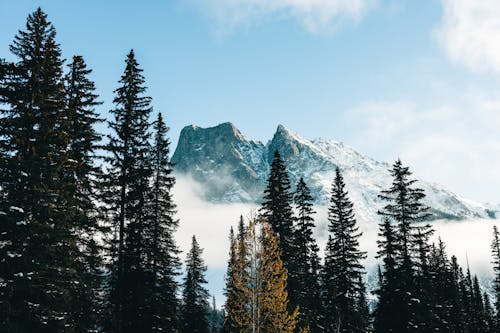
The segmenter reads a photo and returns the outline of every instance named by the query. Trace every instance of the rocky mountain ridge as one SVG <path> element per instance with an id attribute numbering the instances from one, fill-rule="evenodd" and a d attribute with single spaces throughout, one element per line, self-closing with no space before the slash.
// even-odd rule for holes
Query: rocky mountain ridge
<path id="1" fill-rule="evenodd" d="M 269 167 L 274 151 L 278 150 L 286 163 L 292 184 L 296 184 L 300 177 L 304 177 L 311 189 L 317 204 L 327 204 L 331 183 L 333 179 L 335 168 L 339 167 L 343 173 L 350 196 L 354 203 L 357 214 L 360 218 L 369 219 L 376 218 L 376 213 L 382 204 L 378 198 L 380 191 L 388 187 L 392 181 L 389 172 L 391 166 L 387 163 L 375 161 L 338 141 L 321 139 L 307 140 L 279 125 L 271 141 L 266 144 L 248 139 L 232 123 L 224 123 L 210 128 L 203 128 L 192 125 L 184 128 L 181 132 L 177 147 L 172 158 L 176 172 L 187 174 L 203 185 L 204 192 L 202 196 L 209 201 L 219 203 L 243 202 L 260 203 L 269 172 Z M 438 185 L 419 179 L 419 186 L 423 188 L 427 194 L 426 203 L 430 206 L 435 218 L 458 219 L 495 217 L 499 207 L 490 206 L 462 198 Z"/>

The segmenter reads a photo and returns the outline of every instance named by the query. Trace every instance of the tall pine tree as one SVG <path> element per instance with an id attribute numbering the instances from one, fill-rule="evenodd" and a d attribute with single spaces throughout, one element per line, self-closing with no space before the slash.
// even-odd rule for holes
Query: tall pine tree
<path id="1" fill-rule="evenodd" d="M 285 163 L 276 149 L 271 166 L 270 173 L 264 193 L 264 201 L 260 210 L 261 215 L 271 226 L 274 233 L 278 236 L 280 248 L 282 249 L 282 259 L 284 264 L 288 271 L 288 288 L 290 295 L 290 310 L 298 306 L 296 293 L 298 293 L 299 285 L 296 263 L 296 258 L 298 247 L 295 237 L 294 226 L 293 203 L 293 195 L 290 182 Z"/>
<path id="2" fill-rule="evenodd" d="M 0 277 L 3 282 L 0 287 L 1 307 L 5 309 L 2 316 L 2 330 L 14 332 L 43 332 L 60 331 L 75 326 L 75 317 L 70 305 L 74 299 L 71 291 L 80 280 L 75 268 L 80 255 L 78 245 L 79 230 L 73 219 L 71 204 L 66 195 L 66 189 L 71 185 L 66 177 L 68 170 L 74 168 L 70 160 L 68 111 L 66 105 L 63 71 L 63 62 L 60 48 L 55 39 L 57 32 L 40 8 L 28 16 L 25 31 L 19 31 L 10 47 L 10 51 L 18 60 L 14 66 L 7 66 L 7 91 L 2 93 L 7 108 L 2 113 L 0 140 L 2 153 L 1 173 L 2 199 L 0 210 L 2 214 L 2 237 L 7 240 L 1 252 Z"/>
<path id="3" fill-rule="evenodd" d="M 258 316 L 258 332 L 275 332 L 290 333 L 294 332 L 296 325 L 296 318 L 298 314 L 298 307 L 291 313 L 288 308 L 287 271 L 281 259 L 281 250 L 279 246 L 278 239 L 269 224 L 264 222 L 262 226 L 261 237 L 260 241 L 261 245 L 259 256 L 259 279 L 262 288 L 257 298 Z"/>
<path id="4" fill-rule="evenodd" d="M 496 316 L 495 320 L 496 330 L 500 329 L 500 233 L 497 227 L 494 225 L 493 234 L 493 239 L 491 247 L 493 256 L 494 281 L 493 285 L 494 297 L 495 297 L 494 301 L 494 305 Z"/>
<path id="5" fill-rule="evenodd" d="M 176 207 L 171 192 L 176 180 L 172 174 L 172 164 L 169 157 L 170 143 L 167 137 L 168 129 L 160 112 L 157 119 L 153 124 L 154 134 L 154 140 L 151 153 L 152 169 L 152 189 L 147 199 L 147 214 L 143 228 L 147 230 L 145 237 L 147 262 L 146 266 L 147 276 L 145 295 L 147 303 L 146 312 L 149 317 L 146 321 L 153 332 L 159 331 L 164 332 L 175 332 L 178 325 L 177 317 L 179 306 L 177 296 L 178 284 L 176 280 L 180 268 L 179 251 L 175 243 L 174 234 L 178 226 L 178 221 L 174 217 Z"/>
<path id="6" fill-rule="evenodd" d="M 429 253 L 428 239 L 433 231 L 425 221 L 429 216 L 427 207 L 422 202 L 425 196 L 423 190 L 414 187 L 416 180 L 410 178 L 411 174 L 408 168 L 403 166 L 399 159 L 394 164 L 391 172 L 393 182 L 390 188 L 383 191 L 379 197 L 388 203 L 378 212 L 384 219 L 384 231 L 391 229 L 391 242 L 394 246 L 391 261 L 392 267 L 385 267 L 384 280 L 380 292 L 379 306 L 376 311 L 375 324 L 375 332 L 416 332 L 425 331 L 428 319 L 432 317 L 431 310 L 426 298 L 428 276 L 424 271 Z M 387 256 L 388 238 L 379 244 L 382 256 Z M 390 312 L 385 311 L 391 308 L 398 309 L 399 316 L 395 316 Z M 395 228 L 389 227 L 390 222 L 395 224 Z"/>
<path id="7" fill-rule="evenodd" d="M 115 92 L 114 104 L 116 108 L 110 111 L 114 119 L 108 123 L 113 132 L 108 138 L 107 153 L 104 160 L 107 165 L 107 170 L 103 183 L 105 189 L 102 194 L 103 202 L 108 206 L 109 226 L 112 231 L 112 239 L 108 242 L 111 260 L 109 269 L 111 273 L 108 283 L 110 302 L 107 327 L 110 332 L 135 332 L 141 328 L 148 325 L 146 287 L 148 281 L 147 272 L 148 267 L 147 262 L 147 223 L 150 212 L 148 205 L 148 195 L 151 190 L 152 165 L 150 155 L 151 148 L 149 140 L 151 136 L 149 129 L 149 116 L 151 112 L 151 98 L 145 95 L 146 90 L 144 77 L 132 49 L 127 57 L 125 70 L 119 82 L 120 86 Z"/>
<path id="8" fill-rule="evenodd" d="M 98 212 L 95 202 L 97 198 L 96 188 L 97 184 L 95 180 L 100 176 L 100 170 L 96 165 L 96 152 L 102 136 L 96 132 L 95 125 L 101 121 L 95 109 L 101 103 L 97 101 L 96 89 L 93 81 L 89 77 L 92 71 L 88 68 L 82 56 L 74 56 L 72 63 L 68 64 L 69 72 L 66 78 L 66 87 L 68 135 L 68 161 L 65 175 L 67 186 L 65 190 L 65 196 L 71 208 L 71 216 L 79 236 L 79 247 L 81 251 L 75 269 L 81 281 L 72 288 L 74 300 L 72 305 L 75 316 L 75 325 L 78 331 L 95 330 L 100 324 L 103 301 L 101 296 L 102 274 L 102 250 L 97 240 L 98 235 L 102 231 L 98 222 Z"/>
<path id="9" fill-rule="evenodd" d="M 366 304 L 360 304 L 361 300 L 367 299 L 363 295 L 365 288 L 362 280 L 363 268 L 361 261 L 366 257 L 366 253 L 359 250 L 359 238 L 361 234 L 354 215 L 353 206 L 348 197 L 344 181 L 339 169 L 337 168 L 334 182 L 332 187 L 328 218 L 329 222 L 328 228 L 330 233 L 326 250 L 323 278 L 324 292 L 324 323 L 326 331 L 337 332 L 367 332 Z"/>
<path id="10" fill-rule="evenodd" d="M 230 254 L 226 276 L 226 281 L 225 294 L 226 298 L 225 309 L 225 318 L 223 328 L 223 333 L 238 332 L 243 332 L 248 329 L 251 315 L 248 310 L 248 304 L 250 303 L 249 278 L 248 272 L 249 266 L 247 245 L 248 241 L 248 237 L 246 232 L 246 228 L 242 216 L 240 219 L 237 236 L 235 237 L 232 227 L 230 234 Z"/>
<path id="11" fill-rule="evenodd" d="M 300 306 L 300 310 L 298 318 L 298 326 L 304 328 L 308 328 L 311 333 L 321 332 L 320 322 L 321 302 L 320 269 L 320 261 L 318 255 L 319 249 L 313 236 L 314 220 L 312 216 L 315 212 L 313 208 L 313 198 L 309 189 L 303 178 L 300 178 L 294 194 L 294 201 L 297 213 L 294 239 L 297 246 L 296 261 L 297 271 L 297 284 L 296 301 Z"/>
<path id="12" fill-rule="evenodd" d="M 204 286 L 207 282 L 205 276 L 207 268 L 202 258 L 202 251 L 194 235 L 191 249 L 187 255 L 186 266 L 186 275 L 184 278 L 183 285 L 181 315 L 182 320 L 181 327 L 181 333 L 209 333 L 208 310 L 209 312 L 209 295 L 208 291 Z"/>

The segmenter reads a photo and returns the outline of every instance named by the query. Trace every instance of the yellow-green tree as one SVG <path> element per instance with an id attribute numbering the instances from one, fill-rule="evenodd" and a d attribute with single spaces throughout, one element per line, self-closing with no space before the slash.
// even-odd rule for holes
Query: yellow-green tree
<path id="1" fill-rule="evenodd" d="M 231 236 L 231 244 L 229 264 L 226 282 L 226 294 L 227 298 L 225 307 L 226 315 L 223 333 L 261 333 L 272 332 L 293 333 L 296 326 L 297 309 L 291 314 L 288 309 L 287 271 L 281 258 L 281 252 L 278 239 L 267 222 L 252 217 L 246 227 L 241 220 L 237 237 Z"/>
<path id="2" fill-rule="evenodd" d="M 249 292 L 247 268 L 247 261 L 245 229 L 241 218 L 239 231 L 237 237 L 235 238 L 232 227 L 230 234 L 230 256 L 228 264 L 228 269 L 226 275 L 226 284 L 225 293 L 226 297 L 225 310 L 226 314 L 223 327 L 223 333 L 247 333 L 250 325 L 250 314 L 248 310 L 249 298 Z"/>
<path id="3" fill-rule="evenodd" d="M 288 273 L 281 258 L 281 252 L 278 239 L 272 230 L 269 224 L 265 222 L 261 222 L 260 249 L 260 278 L 262 282 L 259 300 L 260 320 L 260 332 L 270 332 L 293 333 L 296 326 L 296 318 L 298 314 L 298 307 L 291 314 L 288 310 L 288 304 L 287 277 Z"/>

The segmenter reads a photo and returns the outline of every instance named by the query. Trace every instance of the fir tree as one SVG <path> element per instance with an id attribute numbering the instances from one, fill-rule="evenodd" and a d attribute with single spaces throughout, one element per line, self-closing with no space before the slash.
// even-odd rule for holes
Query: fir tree
<path id="1" fill-rule="evenodd" d="M 364 310 L 359 308 L 360 295 L 364 288 L 362 280 L 363 268 L 361 262 L 366 256 L 365 252 L 359 250 L 359 238 L 361 234 L 354 215 L 353 206 L 349 199 L 340 170 L 337 168 L 334 182 L 332 187 L 328 218 L 329 222 L 328 228 L 330 233 L 326 249 L 323 279 L 324 290 L 325 330 L 335 332 L 367 332 Z"/>
<path id="2" fill-rule="evenodd" d="M 493 256 L 494 281 L 493 283 L 494 301 L 495 314 L 496 314 L 495 320 L 496 330 L 500 329 L 500 232 L 496 226 L 494 226 L 493 233 L 493 239 L 491 247 Z"/>
<path id="3" fill-rule="evenodd" d="M 248 304 L 250 304 L 250 298 L 248 268 L 249 268 L 247 245 L 248 240 L 244 224 L 243 217 L 241 217 L 237 237 L 235 237 L 232 227 L 230 233 L 230 256 L 228 264 L 228 269 L 226 275 L 226 281 L 225 294 L 226 298 L 225 309 L 225 317 L 223 327 L 223 333 L 235 333 L 244 332 L 250 326 L 250 314 L 248 310 Z"/>
<path id="4" fill-rule="evenodd" d="M 65 195 L 72 209 L 71 214 L 79 235 L 79 247 L 82 251 L 75 270 L 82 281 L 72 289 L 74 300 L 72 304 L 75 320 L 75 325 L 78 331 L 95 330 L 100 324 L 100 317 L 103 304 L 101 293 L 102 278 L 101 247 L 96 240 L 97 235 L 101 230 L 97 220 L 98 215 L 97 208 L 94 203 L 97 197 L 95 180 L 100 174 L 99 168 L 95 166 L 96 153 L 101 137 L 95 130 L 95 126 L 100 120 L 94 108 L 101 104 L 97 99 L 94 83 L 88 77 L 91 73 L 81 56 L 74 56 L 72 63 L 68 65 L 69 73 L 66 78 L 66 88 L 68 133 L 68 166 L 65 176 L 69 185 L 65 190 Z"/>
<path id="5" fill-rule="evenodd" d="M 297 304 L 297 298 L 295 294 L 298 293 L 299 285 L 297 274 L 296 260 L 297 244 L 295 238 L 294 228 L 293 203 L 293 195 L 289 178 L 285 164 L 278 151 L 275 151 L 273 160 L 271 164 L 271 169 L 266 188 L 264 192 L 264 201 L 260 210 L 262 216 L 271 226 L 274 232 L 278 236 L 280 247 L 282 250 L 282 259 L 284 264 L 288 271 L 288 285 L 290 293 L 290 309 L 293 309 Z"/>
<path id="6" fill-rule="evenodd" d="M 294 200 L 297 213 L 295 233 L 294 239 L 297 246 L 296 262 L 297 270 L 297 302 L 300 306 L 300 310 L 298 320 L 298 326 L 308 328 L 311 333 L 315 333 L 320 331 L 321 293 L 320 279 L 319 275 L 320 265 L 318 254 L 319 249 L 313 236 L 314 220 L 312 216 L 315 213 L 313 209 L 313 199 L 310 191 L 303 178 L 300 178 L 294 196 Z"/>
<path id="7" fill-rule="evenodd" d="M 209 294 L 207 290 L 204 286 L 207 282 L 205 278 L 205 274 L 207 269 L 202 258 L 202 250 L 199 246 L 195 237 L 193 235 L 191 249 L 187 255 L 186 266 L 186 275 L 184 278 L 182 295 L 183 297 L 181 311 L 182 323 L 181 333 L 209 333 L 208 313 L 209 307 Z"/>
<path id="8" fill-rule="evenodd" d="M 153 125 L 154 133 L 154 141 L 151 153 L 152 167 L 152 180 L 153 188 L 148 198 L 147 209 L 148 214 L 145 220 L 146 238 L 146 253 L 148 261 L 146 265 L 148 277 L 146 294 L 147 302 L 148 321 L 152 331 L 171 332 L 176 332 L 178 307 L 177 291 L 178 287 L 176 280 L 180 268 L 179 251 L 175 243 L 174 234 L 178 226 L 178 221 L 174 216 L 176 207 L 173 201 L 171 191 L 175 183 L 175 179 L 172 174 L 172 164 L 169 158 L 169 150 L 170 142 L 166 136 L 168 129 L 163 120 L 160 112 L 156 121 Z"/>
<path id="9" fill-rule="evenodd" d="M 427 242 L 432 230 L 428 224 L 424 222 L 429 216 L 428 209 L 422 202 L 425 196 L 423 190 L 414 187 L 416 180 L 411 179 L 411 173 L 408 168 L 403 166 L 400 160 L 396 160 L 390 173 L 393 177 L 393 182 L 390 188 L 383 191 L 379 197 L 388 203 L 378 213 L 384 218 L 388 220 L 383 223 L 395 223 L 396 227 L 394 235 L 394 240 L 397 247 L 394 253 L 394 271 L 386 269 L 384 277 L 388 284 L 381 289 L 380 296 L 380 303 L 381 307 L 377 309 L 377 315 L 375 319 L 375 332 L 416 332 L 425 331 L 427 323 L 425 321 L 432 317 L 431 310 L 426 298 L 428 285 L 427 281 L 428 277 L 424 271 L 429 251 Z M 394 316 L 383 307 L 389 304 L 398 310 L 399 316 Z M 392 289 L 383 291 L 384 287 Z M 383 299 L 390 296 L 391 300 Z"/>
<path id="10" fill-rule="evenodd" d="M 148 119 L 151 112 L 151 98 L 145 95 L 145 80 L 135 58 L 135 53 L 131 50 L 126 59 L 126 68 L 119 82 L 121 86 L 115 90 L 114 104 L 116 108 L 110 111 L 115 118 L 108 123 L 114 134 L 108 136 L 107 154 L 104 160 L 108 165 L 103 183 L 105 187 L 102 198 L 108 208 L 109 222 L 113 237 L 109 242 L 109 249 L 112 260 L 110 267 L 111 275 L 109 281 L 110 306 L 107 325 L 109 331 L 126 332 L 134 332 L 147 325 L 148 316 L 146 290 L 144 289 L 148 281 L 147 266 L 147 234 L 149 230 L 145 222 L 150 220 L 151 212 L 147 204 L 153 167 L 150 156 L 151 147 L 149 142 L 150 136 Z"/>
<path id="11" fill-rule="evenodd" d="M 63 72 L 63 64 L 60 48 L 55 39 L 57 32 L 40 8 L 28 16 L 25 31 L 19 31 L 9 49 L 18 60 L 15 66 L 7 66 L 7 82 L 3 79 L 3 101 L 8 107 L 2 113 L 0 140 L 2 155 L 1 169 L 2 202 L 0 209 L 2 213 L 2 237 L 8 240 L 2 251 L 1 269 L 0 303 L 7 308 L 2 317 L 2 330 L 14 332 L 39 332 L 58 331 L 75 326 L 75 319 L 71 310 L 72 296 L 71 289 L 80 281 L 75 268 L 80 255 L 78 245 L 78 232 L 65 190 L 71 185 L 65 175 L 68 169 L 73 168 L 69 160 L 68 127 Z"/>
<path id="12" fill-rule="evenodd" d="M 212 297 L 212 302 L 210 310 L 210 333 L 216 333 L 220 332 L 219 327 L 219 313 L 217 309 L 215 296 Z"/>
<path id="13" fill-rule="evenodd" d="M 388 218 L 384 218 L 383 222 L 380 226 L 380 233 L 379 231 L 380 240 L 377 241 L 379 249 L 377 253 L 377 258 L 383 258 L 384 273 L 379 266 L 379 286 L 376 292 L 379 299 L 375 310 L 374 331 L 377 332 L 389 332 L 397 332 L 397 330 L 389 326 L 396 326 L 392 321 L 394 320 L 392 314 L 399 309 L 396 309 L 397 303 L 395 299 L 398 288 L 398 282 L 396 272 L 397 268 L 396 263 L 396 254 L 398 250 L 398 245 L 396 237 L 396 232 L 394 227 Z"/>
<path id="14" fill-rule="evenodd" d="M 259 331 L 264 332 L 275 332 L 290 333 L 294 332 L 296 325 L 296 318 L 298 314 L 298 307 L 290 314 L 288 307 L 287 278 L 287 271 L 281 259 L 281 252 L 277 238 L 269 224 L 263 222 L 261 237 L 260 263 L 259 272 L 262 288 L 258 298 L 258 310 Z"/>

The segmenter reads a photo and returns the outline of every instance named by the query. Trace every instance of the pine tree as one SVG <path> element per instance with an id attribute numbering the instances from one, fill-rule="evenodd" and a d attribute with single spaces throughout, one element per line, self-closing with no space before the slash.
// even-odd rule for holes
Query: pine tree
<path id="1" fill-rule="evenodd" d="M 78 232 L 65 190 L 71 185 L 65 176 L 68 169 L 73 168 L 69 160 L 68 127 L 63 72 L 63 62 L 59 45 L 55 42 L 56 31 L 44 12 L 39 8 L 27 18 L 26 31 L 19 31 L 9 49 L 18 60 L 15 66 L 7 66 L 7 82 L 2 85 L 9 88 L 2 93 L 7 109 L 2 112 L 1 128 L 2 172 L 0 183 L 2 187 L 2 237 L 8 240 L 2 251 L 0 277 L 3 282 L 0 287 L 0 303 L 7 308 L 2 317 L 2 330 L 17 332 L 41 332 L 62 330 L 66 327 L 74 327 L 75 319 L 71 310 L 72 290 L 79 279 L 75 269 L 80 250 L 78 246 Z"/>
<path id="2" fill-rule="evenodd" d="M 399 332 L 393 328 L 391 326 L 395 327 L 394 319 L 392 314 L 397 311 L 397 303 L 395 299 L 399 287 L 396 272 L 397 268 L 396 263 L 396 257 L 398 249 L 398 245 L 396 237 L 396 232 L 394 227 L 388 218 L 384 218 L 383 222 L 380 226 L 380 233 L 379 231 L 380 240 L 377 241 L 379 249 L 377 253 L 377 258 L 383 258 L 384 273 L 379 266 L 379 286 L 376 292 L 378 296 L 378 302 L 375 311 L 374 332 Z M 397 326 L 402 326 L 399 322 Z"/>
<path id="3" fill-rule="evenodd" d="M 179 308 L 177 296 L 178 283 L 176 281 L 180 268 L 179 251 L 175 243 L 174 234 L 178 226 L 178 221 L 174 216 L 176 207 L 173 201 L 171 191 L 175 183 L 175 179 L 172 174 L 172 164 L 169 158 L 169 150 L 170 142 L 166 136 L 168 129 L 163 120 L 160 112 L 157 119 L 153 124 L 154 134 L 154 141 L 151 153 L 152 169 L 152 189 L 147 199 L 147 215 L 144 223 L 147 261 L 146 268 L 147 272 L 146 295 L 147 322 L 152 331 L 171 332 L 176 332 L 178 325 L 177 315 Z"/>
<path id="4" fill-rule="evenodd" d="M 298 311 L 297 307 L 293 312 L 289 311 L 289 302 L 287 288 L 287 271 L 282 262 L 278 239 L 267 222 L 258 218 L 252 217 L 246 226 L 241 219 L 237 237 L 232 236 L 228 273 L 226 279 L 226 315 L 223 332 L 237 333 L 258 332 L 294 332 Z"/>
<path id="5" fill-rule="evenodd" d="M 485 328 L 485 333 L 492 333 L 496 332 L 495 320 L 495 316 L 494 311 L 492 307 L 489 295 L 485 292 L 483 295 L 484 303 L 484 308 L 485 324 L 486 330 Z"/>
<path id="6" fill-rule="evenodd" d="M 249 278 L 248 273 L 249 266 L 247 246 L 248 238 L 244 224 L 243 217 L 241 217 L 237 237 L 235 237 L 232 227 L 230 233 L 230 256 L 228 264 L 228 269 L 226 275 L 226 281 L 225 294 L 226 298 L 225 309 L 225 318 L 223 326 L 223 333 L 244 332 L 249 327 L 251 319 L 251 315 L 248 310 L 248 304 L 250 304 Z"/>
<path id="7" fill-rule="evenodd" d="M 269 224 L 263 222 L 261 237 L 261 245 L 259 274 L 262 285 L 262 290 L 258 298 L 258 315 L 260 332 L 272 332 L 293 333 L 296 326 L 296 318 L 298 314 L 298 307 L 290 314 L 288 307 L 287 278 L 287 271 L 281 259 L 281 252 L 277 238 Z"/>
<path id="8" fill-rule="evenodd" d="M 100 120 L 94 108 L 101 104 L 97 99 L 94 83 L 88 77 L 91 73 L 81 56 L 74 56 L 72 63 L 68 65 L 69 73 L 66 78 L 66 88 L 68 133 L 68 167 L 65 176 L 69 185 L 65 190 L 65 195 L 72 209 L 72 218 L 78 231 L 79 239 L 78 247 L 82 250 L 75 269 L 81 281 L 72 288 L 74 301 L 72 303 L 77 331 L 94 330 L 100 325 L 103 303 L 101 295 L 102 276 L 101 247 L 96 240 L 97 236 L 101 229 L 98 223 L 98 211 L 94 203 L 97 197 L 95 189 L 97 185 L 95 180 L 100 174 L 100 169 L 95 166 L 96 153 L 101 137 L 95 130 L 95 126 Z"/>
<path id="9" fill-rule="evenodd" d="M 207 269 L 202 258 L 202 250 L 199 246 L 195 237 L 193 235 L 191 249 L 187 255 L 186 266 L 186 275 L 183 284 L 183 298 L 181 310 L 182 323 L 181 333 L 209 333 L 208 315 L 209 305 L 209 294 L 207 290 L 204 286 L 207 282 L 205 278 L 205 274 Z"/>
<path id="10" fill-rule="evenodd" d="M 264 192 L 264 201 L 260 210 L 261 215 L 271 226 L 274 232 L 278 236 L 280 247 L 282 250 L 282 259 L 284 264 L 288 271 L 288 286 L 290 294 L 290 310 L 298 306 L 296 294 L 299 289 L 299 283 L 297 275 L 296 259 L 297 245 L 295 238 L 293 208 L 293 195 L 289 178 L 285 164 L 278 151 L 275 150 L 270 173 L 267 183 L 267 187 Z"/>
<path id="11" fill-rule="evenodd" d="M 210 333 L 216 333 L 220 332 L 219 327 L 219 313 L 217 309 L 215 296 L 212 297 L 212 302 L 210 310 L 210 322 L 209 320 L 210 326 Z"/>
<path id="12" fill-rule="evenodd" d="M 367 332 L 365 319 L 364 308 L 362 314 L 359 310 L 359 297 L 364 288 L 362 280 L 363 268 L 361 261 L 366 257 L 366 253 L 359 250 L 359 238 L 361 234 L 354 215 L 353 206 L 349 199 L 340 170 L 337 168 L 334 182 L 332 187 L 328 218 L 329 222 L 328 228 L 330 233 L 326 249 L 323 279 L 324 290 L 325 330 L 335 332 Z"/>
<path id="13" fill-rule="evenodd" d="M 318 255 L 319 249 L 313 236 L 314 220 L 312 216 L 315 213 L 313 209 L 313 198 L 309 189 L 303 178 L 300 178 L 294 196 L 294 200 L 297 213 L 295 233 L 294 238 L 297 245 L 296 263 L 297 269 L 297 302 L 300 306 L 300 310 L 298 320 L 298 326 L 308 328 L 311 333 L 321 332 L 319 317 L 321 310 L 321 291 L 319 271 L 320 271 L 320 263 Z"/>
<path id="14" fill-rule="evenodd" d="M 397 248 L 394 254 L 394 271 L 387 270 L 384 274 L 386 280 L 394 281 L 394 285 L 389 292 L 380 291 L 380 304 L 385 305 L 390 304 L 394 309 L 398 309 L 399 316 L 392 316 L 381 307 L 377 311 L 377 315 L 375 319 L 375 332 L 416 332 L 425 331 L 427 326 L 426 320 L 432 317 L 430 306 L 426 299 L 429 278 L 425 271 L 429 252 L 428 239 L 432 233 L 432 228 L 424 221 L 429 218 L 428 209 L 422 202 L 425 197 L 423 190 L 414 187 L 416 180 L 410 178 L 411 174 L 408 168 L 403 166 L 399 159 L 394 163 L 391 173 L 393 180 L 391 187 L 381 193 L 379 197 L 388 204 L 378 213 L 388 221 L 383 223 L 396 223 L 394 238 Z M 385 297 L 390 297 L 391 301 L 382 298 Z"/>
<path id="15" fill-rule="evenodd" d="M 107 317 L 108 331 L 125 332 L 135 332 L 148 325 L 148 307 L 145 287 L 148 281 L 147 270 L 147 234 L 149 230 L 145 222 L 153 214 L 147 205 L 153 168 L 150 156 L 151 147 L 149 141 L 150 135 L 148 118 L 151 112 L 151 98 L 145 95 L 145 81 L 132 49 L 127 57 L 125 70 L 119 82 L 121 86 L 115 90 L 114 104 L 116 108 L 110 111 L 115 118 L 108 123 L 114 134 L 108 136 L 109 142 L 106 148 L 108 152 L 104 160 L 108 165 L 103 183 L 105 189 L 102 194 L 102 200 L 108 207 L 109 223 L 113 236 L 109 243 L 109 249 L 112 260 L 109 269 L 111 273 L 108 283 L 109 287 L 110 311 Z"/>
<path id="16" fill-rule="evenodd" d="M 493 239 L 491 247 L 493 256 L 493 266 L 495 277 L 494 276 L 493 288 L 495 300 L 494 301 L 495 314 L 496 314 L 495 320 L 496 330 L 500 329 L 500 233 L 497 227 L 494 225 L 493 234 Z"/>

